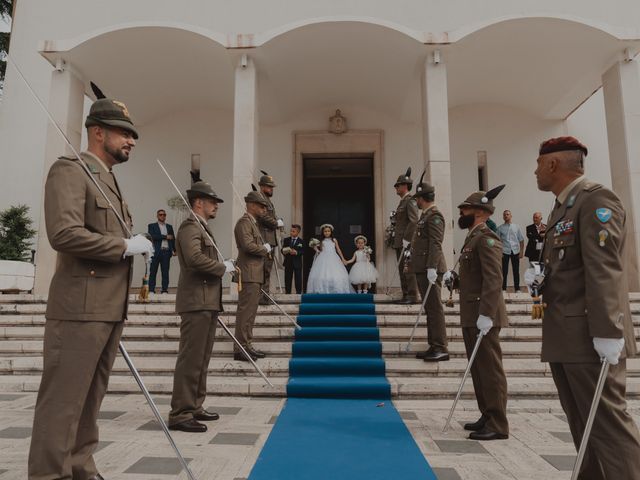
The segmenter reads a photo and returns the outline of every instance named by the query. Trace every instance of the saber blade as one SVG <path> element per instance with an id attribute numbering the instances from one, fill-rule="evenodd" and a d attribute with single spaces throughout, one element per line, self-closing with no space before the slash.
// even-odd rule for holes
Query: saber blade
<path id="1" fill-rule="evenodd" d="M 409 352 L 419 321 L 422 313 L 425 309 L 426 303 L 432 287 L 433 283 L 430 282 L 425 295 L 418 313 L 411 333 L 410 338 L 405 349 L 405 352 Z"/>

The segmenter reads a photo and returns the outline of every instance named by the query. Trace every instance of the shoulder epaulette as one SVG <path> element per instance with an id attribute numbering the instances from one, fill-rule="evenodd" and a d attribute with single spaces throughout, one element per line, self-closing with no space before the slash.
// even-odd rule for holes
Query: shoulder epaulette
<path id="1" fill-rule="evenodd" d="M 583 190 L 586 191 L 590 192 L 603 188 L 603 185 L 597 183 L 591 182 L 586 182 L 583 187 Z"/>
<path id="2" fill-rule="evenodd" d="M 63 155 L 63 156 L 58 157 L 59 160 L 66 160 L 73 161 L 77 161 L 77 159 L 75 157 Z"/>

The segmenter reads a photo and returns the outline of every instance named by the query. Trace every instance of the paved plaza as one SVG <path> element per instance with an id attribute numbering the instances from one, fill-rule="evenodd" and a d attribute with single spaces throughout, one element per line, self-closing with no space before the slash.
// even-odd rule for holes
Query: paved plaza
<path id="1" fill-rule="evenodd" d="M 556 400 L 514 400 L 509 403 L 510 440 L 481 443 L 467 440 L 461 423 L 478 419 L 474 400 L 461 401 L 449 434 L 441 433 L 451 400 L 396 400 L 395 404 L 419 446 L 440 480 L 537 480 L 541 478 L 552 480 L 569 480 L 575 453 L 565 418 Z M 176 440 L 198 480 L 243 480 L 247 478 L 284 403 L 285 399 L 222 397 L 210 397 L 206 405 L 222 415 L 220 420 L 209 424 L 209 431 L 204 434 L 173 433 Z M 109 394 L 105 399 L 100 416 L 101 441 L 96 457 L 98 466 L 107 480 L 186 479 L 165 438 L 141 394 L 119 395 Z M 35 393 L 0 393 L 0 480 L 25 480 Z M 158 395 L 155 400 L 164 416 L 169 410 L 169 397 Z M 630 409 L 636 420 L 640 421 L 640 401 L 630 401 Z"/>

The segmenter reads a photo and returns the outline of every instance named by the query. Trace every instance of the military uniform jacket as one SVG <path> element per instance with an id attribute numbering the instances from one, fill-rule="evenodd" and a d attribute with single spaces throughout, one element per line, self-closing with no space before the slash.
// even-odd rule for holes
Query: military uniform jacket
<path id="1" fill-rule="evenodd" d="M 273 247 L 277 246 L 276 231 L 278 227 L 278 220 L 276 215 L 274 206 L 269 197 L 263 194 L 263 198 L 266 200 L 267 206 L 267 210 L 265 214 L 257 219 L 261 235 L 264 242 L 268 243 Z"/>
<path id="2" fill-rule="evenodd" d="M 45 318 L 57 320 L 117 322 L 126 319 L 128 304 L 128 293 L 131 281 L 132 258 L 123 258 L 126 247 L 124 239 L 129 235 L 77 159 L 62 157 L 50 167 L 45 186 L 44 210 L 47 235 L 52 248 L 58 252 L 56 269 L 50 287 Z M 91 154 L 84 152 L 80 155 L 96 180 L 130 230 L 132 226 L 131 216 L 113 175 L 105 170 Z"/>
<path id="3" fill-rule="evenodd" d="M 246 212 L 237 222 L 234 230 L 234 234 L 238 251 L 239 251 L 237 265 L 241 269 L 242 282 L 253 283 L 264 283 L 264 263 L 265 259 L 268 255 L 264 247 L 261 235 L 255 220 Z"/>
<path id="4" fill-rule="evenodd" d="M 414 200 L 410 194 L 408 194 L 401 199 L 396 211 L 396 221 L 394 243 L 393 248 L 400 249 L 403 247 L 403 240 L 411 241 L 415 228 L 415 226 L 419 219 L 420 215 L 415 199 Z"/>
<path id="5" fill-rule="evenodd" d="M 446 265 L 442 249 L 442 244 L 444 237 L 445 224 L 443 216 L 435 205 L 425 211 L 421 216 L 416 225 L 411 242 L 409 269 L 410 273 L 425 273 L 427 269 L 432 268 L 436 269 L 438 273 L 444 273 L 446 270 Z"/>
<path id="6" fill-rule="evenodd" d="M 183 221 L 178 230 L 176 245 L 177 254 L 180 265 L 180 274 L 176 298 L 176 312 L 181 313 L 195 311 L 223 311 L 222 300 L 222 278 L 226 271 L 226 267 L 219 257 L 213 243 L 215 239 L 206 225 L 195 218 L 191 217 Z M 198 222 L 206 229 L 211 239 L 205 234 Z"/>
<path id="7" fill-rule="evenodd" d="M 564 203 L 553 210 L 548 220 L 542 256 L 545 269 L 543 299 L 546 304 L 543 325 L 542 361 L 551 362 L 576 363 L 599 362 L 591 337 L 617 338 L 624 336 L 625 346 L 621 358 L 637 353 L 629 301 L 625 262 L 626 214 L 620 201 L 614 193 L 601 185 L 582 179 L 569 193 Z"/>
<path id="8" fill-rule="evenodd" d="M 484 315 L 492 319 L 494 327 L 507 327 L 508 321 L 502 290 L 502 244 L 498 236 L 484 224 L 480 224 L 470 231 L 465 240 L 460 256 L 459 276 L 461 323 L 462 327 L 475 327 L 479 315 Z"/>

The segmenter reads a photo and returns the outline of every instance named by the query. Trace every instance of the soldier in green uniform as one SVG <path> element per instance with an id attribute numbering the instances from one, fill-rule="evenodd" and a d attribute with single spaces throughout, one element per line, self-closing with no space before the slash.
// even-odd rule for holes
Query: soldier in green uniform
<path id="1" fill-rule="evenodd" d="M 408 263 L 408 271 L 415 274 L 421 296 L 425 297 L 429 284 L 432 284 L 425 306 L 429 349 L 423 352 L 418 352 L 415 358 L 422 358 L 425 362 L 449 360 L 444 311 L 441 298 L 442 275 L 446 272 L 446 265 L 442 249 L 445 227 L 444 217 L 435 204 L 435 188 L 427 183 L 420 183 L 417 187 L 414 197 L 422 213 L 413 234 L 410 245 L 410 255 Z"/>
<path id="2" fill-rule="evenodd" d="M 49 290 L 44 338 L 44 367 L 36 404 L 28 466 L 28 480 L 72 479 L 101 480 L 93 456 L 99 441 L 97 418 L 107 387 L 127 313 L 133 254 L 153 255 L 152 243 L 141 235 L 127 238 L 132 227 L 131 215 L 111 168 L 127 161 L 138 136 L 124 103 L 104 98 L 93 103 L 85 123 L 88 139 L 88 150 L 80 154 L 81 159 L 63 157 L 53 164 L 46 179 L 44 205 L 47 236 L 58 257 L 56 268 Z M 110 202 L 126 226 L 122 224 L 110 206 Z M 109 201 L 93 183 L 91 174 Z"/>
<path id="3" fill-rule="evenodd" d="M 237 266 L 240 270 L 242 286 L 239 292 L 236 320 L 235 335 L 237 339 L 254 360 L 265 357 L 264 353 L 255 349 L 252 345 L 253 327 L 265 276 L 264 262 L 272 251 L 272 246 L 261 234 L 257 224 L 259 218 L 265 215 L 268 203 L 266 199 L 258 192 L 249 192 L 244 199 L 246 203 L 246 213 L 237 221 L 234 231 L 235 240 L 238 250 Z M 234 360 L 248 361 L 239 349 L 234 344 Z"/>
<path id="4" fill-rule="evenodd" d="M 217 413 L 207 411 L 203 406 L 207 391 L 207 380 L 208 368 L 214 342 L 219 312 L 223 312 L 222 299 L 222 275 L 235 271 L 232 261 L 220 259 L 213 243 L 215 239 L 207 224 L 208 220 L 216 217 L 219 203 L 224 203 L 207 182 L 197 180 L 186 193 L 194 215 L 183 221 L 177 233 L 176 248 L 180 266 L 180 274 L 176 298 L 176 311 L 181 316 L 179 349 L 174 376 L 172 398 L 168 424 L 170 429 L 188 432 L 206 432 L 208 427 L 198 421 L 211 421 L 219 418 Z"/>
<path id="5" fill-rule="evenodd" d="M 509 427 L 506 414 L 507 398 L 507 383 L 502 363 L 502 355 L 499 338 L 500 328 L 509 325 L 502 293 L 502 246 L 498 236 L 488 228 L 485 222 L 495 210 L 492 201 L 503 187 L 499 187 L 488 192 L 480 191 L 472 194 L 457 207 L 460 209 L 459 228 L 469 230 L 460 254 L 459 269 L 460 310 L 462 331 L 467 357 L 470 357 L 481 331 L 483 335 L 471 372 L 476 398 L 481 415 L 478 421 L 464 425 L 464 429 L 472 431 L 468 438 L 478 440 L 508 439 Z M 445 277 L 445 282 L 450 281 L 450 271 Z"/>
<path id="6" fill-rule="evenodd" d="M 270 293 L 270 279 L 277 247 L 278 243 L 277 236 L 277 230 L 284 227 L 283 220 L 277 217 L 274 206 L 271 200 L 276 185 L 273 177 L 264 172 L 259 181 L 260 191 L 262 195 L 266 208 L 265 214 L 258 217 L 258 224 L 263 240 L 271 245 L 272 249 L 270 253 L 264 260 L 264 281 L 262 288 L 265 292 Z M 262 295 L 258 303 L 265 305 L 272 304 L 266 296 Z"/>
<path id="7" fill-rule="evenodd" d="M 626 359 L 636 354 L 636 344 L 628 294 L 627 272 L 625 266 L 627 233 L 625 209 L 615 193 L 601 185 L 590 181 L 584 175 L 584 159 L 588 152 L 586 147 L 573 137 L 558 137 L 541 144 L 535 173 L 539 190 L 552 192 L 556 197 L 555 206 L 548 220 L 542 255 L 545 274 L 542 286 L 544 304 L 542 361 L 549 362 L 562 406 L 567 418 L 575 445 L 579 447 L 599 376 L 601 359 L 609 360 L 610 366 L 579 477 L 583 480 L 640 479 L 640 440 L 637 426 L 627 410 L 625 394 L 626 386 Z"/>
<path id="8" fill-rule="evenodd" d="M 410 167 L 405 174 L 399 176 L 394 186 L 397 194 L 401 199 L 396 209 L 396 220 L 395 233 L 393 247 L 395 249 L 398 262 L 399 277 L 401 282 L 402 298 L 395 303 L 401 304 L 410 304 L 419 303 L 417 281 L 414 273 L 405 267 L 407 258 L 403 252 L 408 252 L 410 242 L 412 238 L 415 227 L 420 215 L 418 207 L 410 192 L 412 188 L 413 182 L 410 176 L 411 170 Z"/>

